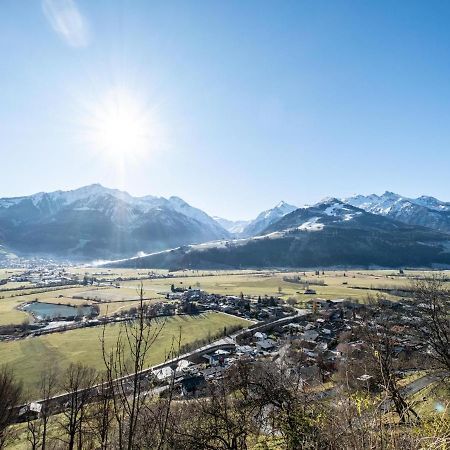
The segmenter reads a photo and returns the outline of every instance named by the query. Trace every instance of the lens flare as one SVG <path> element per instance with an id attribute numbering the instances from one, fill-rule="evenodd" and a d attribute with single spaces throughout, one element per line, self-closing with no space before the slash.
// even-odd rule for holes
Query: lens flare
<path id="1" fill-rule="evenodd" d="M 127 159 L 139 159 L 148 153 L 155 150 L 161 145 L 162 137 L 162 128 L 157 118 L 155 109 L 148 108 L 145 103 L 140 101 L 137 95 L 124 89 L 117 88 L 110 91 L 99 101 L 89 108 L 88 117 L 88 139 L 91 145 L 104 156 L 115 161 Z"/>

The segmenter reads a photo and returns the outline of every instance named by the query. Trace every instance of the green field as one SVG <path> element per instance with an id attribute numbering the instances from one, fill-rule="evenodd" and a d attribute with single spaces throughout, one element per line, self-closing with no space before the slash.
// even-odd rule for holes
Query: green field
<path id="1" fill-rule="evenodd" d="M 141 281 L 144 283 L 145 297 L 157 301 L 164 298 L 166 293 L 170 291 L 171 283 L 178 287 L 197 287 L 211 293 L 238 295 L 242 292 L 246 295 L 256 296 L 278 296 L 285 300 L 292 296 L 300 306 L 307 300 L 317 297 L 327 299 L 344 298 L 355 299 L 364 302 L 369 295 L 377 295 L 379 288 L 409 287 L 414 277 L 428 275 L 432 272 L 416 271 L 405 271 L 404 276 L 393 270 L 376 270 L 326 271 L 318 276 L 313 272 L 279 272 L 266 270 L 257 272 L 247 271 L 182 271 L 173 273 L 173 278 L 148 279 L 149 271 L 129 269 L 70 268 L 69 272 L 76 273 L 81 277 L 86 273 L 100 280 L 118 277 L 127 278 L 133 277 L 139 280 L 120 281 L 120 288 L 108 287 L 82 286 L 45 292 L 30 293 L 37 288 L 30 286 L 27 290 L 7 291 L 0 291 L 0 325 L 19 324 L 31 317 L 27 314 L 17 310 L 17 306 L 24 302 L 36 299 L 47 302 L 77 305 L 99 301 L 101 315 L 112 315 L 117 311 L 130 308 L 138 297 L 136 291 Z M 301 280 L 310 284 L 310 288 L 315 290 L 316 294 L 304 295 L 304 285 L 285 281 L 283 278 L 300 276 Z M 384 293 L 385 297 L 396 300 L 395 296 Z M 165 274 L 169 272 L 160 270 L 151 272 Z M 75 295 L 84 299 L 74 299 Z M 319 283 L 323 281 L 324 285 L 316 285 Z M 371 289 L 354 289 L 358 287 Z M 444 272 L 449 275 L 450 271 Z"/>
<path id="2" fill-rule="evenodd" d="M 66 368 L 71 362 L 79 362 L 100 370 L 103 369 L 100 340 L 102 332 L 102 326 L 93 328 L 85 328 L 42 336 L 0 343 L 0 360 L 2 364 L 7 364 L 13 368 L 18 378 L 22 380 L 27 390 L 33 393 L 40 373 L 47 368 L 57 366 L 62 369 Z M 219 313 L 208 313 L 197 316 L 178 316 L 156 321 L 155 327 L 159 326 L 164 323 L 162 330 L 151 349 L 147 362 L 149 366 L 164 361 L 166 355 L 170 348 L 173 337 L 177 338 L 181 329 L 181 343 L 183 344 L 207 337 L 223 330 L 222 328 L 240 324 L 244 326 L 250 324 L 246 320 Z M 119 324 L 111 324 L 106 327 L 106 347 L 110 349 L 116 341 L 118 334 L 123 327 Z"/>
<path id="3" fill-rule="evenodd" d="M 62 289 L 50 290 L 44 292 L 34 293 L 30 291 L 39 290 L 44 290 L 34 287 L 25 290 L 5 291 L 0 291 L 0 325 L 19 324 L 31 318 L 31 316 L 25 312 L 16 309 L 20 304 L 34 300 L 51 303 L 70 304 L 74 306 L 93 303 L 93 298 L 104 303 L 99 303 L 101 315 L 112 315 L 120 309 L 126 309 L 136 304 L 138 296 L 135 288 L 130 286 L 120 289 L 105 287 L 87 287 L 83 286 Z M 163 298 L 149 291 L 146 296 L 154 299 Z M 74 296 L 83 298 L 73 298 Z"/>
<path id="4" fill-rule="evenodd" d="M 406 271 L 405 275 L 400 275 L 398 271 L 388 270 L 376 270 L 370 271 L 355 270 L 351 271 L 326 271 L 318 276 L 313 272 L 285 272 L 263 271 L 256 273 L 244 271 L 238 273 L 220 272 L 202 272 L 186 271 L 181 274 L 177 273 L 173 278 L 148 280 L 143 281 L 146 291 L 150 295 L 168 291 L 172 283 L 177 287 L 197 287 L 208 292 L 229 295 L 239 295 L 242 291 L 245 295 L 258 296 L 271 295 L 283 298 L 294 297 L 299 304 L 309 299 L 318 297 L 327 299 L 340 298 L 358 299 L 363 302 L 369 294 L 376 295 L 378 288 L 411 287 L 412 277 L 426 275 L 427 272 L 413 271 Z M 300 276 L 301 280 L 311 284 L 310 288 L 315 290 L 317 294 L 304 295 L 304 286 L 299 284 L 286 281 L 282 278 L 290 277 Z M 139 281 L 128 281 L 121 283 L 122 288 L 136 289 Z M 369 288 L 373 290 L 361 289 L 354 289 L 358 287 Z M 324 282 L 323 286 L 314 284 L 318 282 Z M 386 293 L 385 297 L 394 298 Z"/>

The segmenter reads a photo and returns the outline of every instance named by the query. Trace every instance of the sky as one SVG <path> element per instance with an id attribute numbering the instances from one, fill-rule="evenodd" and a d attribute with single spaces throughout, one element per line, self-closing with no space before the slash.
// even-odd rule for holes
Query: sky
<path id="1" fill-rule="evenodd" d="M 407 196 L 432 195 L 449 202 L 450 134 L 450 1 L 305 1 L 197 0 L 193 1 L 109 0 L 1 0 L 0 11 L 0 197 L 26 195 L 41 191 L 66 190 L 93 183 L 126 190 L 133 195 L 178 196 L 211 214 L 232 219 L 248 219 L 284 200 L 298 206 L 314 203 L 327 196 L 343 197 L 356 193 L 382 193 L 387 189 Z"/>

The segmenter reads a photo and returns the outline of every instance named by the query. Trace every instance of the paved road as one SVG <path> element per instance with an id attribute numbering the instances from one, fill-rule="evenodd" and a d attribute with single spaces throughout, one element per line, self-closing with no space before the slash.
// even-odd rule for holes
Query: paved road
<path id="1" fill-rule="evenodd" d="M 431 384 L 437 381 L 441 378 L 439 374 L 432 374 L 430 375 L 426 375 L 418 379 L 411 383 L 401 390 L 402 394 L 408 397 L 416 393 L 425 388 Z"/>
<path id="2" fill-rule="evenodd" d="M 430 374 L 422 377 L 412 382 L 400 390 L 401 394 L 406 398 L 410 397 L 420 391 L 437 381 L 441 378 L 440 374 Z M 382 412 L 388 412 L 392 407 L 392 400 L 386 399 L 381 403 L 380 408 Z"/>

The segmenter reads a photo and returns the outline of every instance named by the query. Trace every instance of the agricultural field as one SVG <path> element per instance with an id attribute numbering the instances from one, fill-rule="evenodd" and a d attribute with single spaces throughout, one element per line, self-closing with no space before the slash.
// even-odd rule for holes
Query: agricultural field
<path id="1" fill-rule="evenodd" d="M 147 271 L 131 269 L 82 268 L 68 269 L 82 278 L 86 274 L 102 280 L 121 278 L 126 281 L 119 281 L 120 288 L 112 286 L 80 286 L 61 289 L 41 289 L 31 286 L 24 290 L 0 291 L 0 325 L 19 324 L 31 318 L 28 314 L 16 309 L 20 304 L 37 299 L 45 302 L 67 304 L 75 306 L 96 303 L 100 305 L 100 315 L 110 315 L 133 306 L 138 299 L 137 290 L 141 282 L 144 284 L 146 302 L 158 301 L 164 298 L 171 286 L 199 288 L 208 292 L 229 295 L 249 295 L 254 297 L 261 296 L 277 296 L 283 299 L 294 298 L 301 307 L 308 299 L 320 297 L 325 299 L 348 298 L 364 302 L 368 297 L 382 293 L 384 297 L 394 300 L 399 297 L 379 289 L 409 288 L 416 277 L 432 274 L 434 272 L 406 271 L 403 275 L 394 270 L 382 270 L 322 271 L 317 276 L 314 271 L 300 272 L 260 271 L 194 271 L 188 270 L 172 273 L 170 278 L 157 278 L 149 279 L 149 274 L 168 275 L 167 270 Z M 314 290 L 316 294 L 304 294 L 306 286 Z M 445 271 L 446 276 L 450 276 L 450 271 Z"/>
<path id="2" fill-rule="evenodd" d="M 36 383 L 39 378 L 39 374 L 48 367 L 58 366 L 63 371 L 71 362 L 79 362 L 99 370 L 103 370 L 103 363 L 101 349 L 102 326 L 90 328 L 84 328 L 42 336 L 0 343 L 0 361 L 12 368 L 19 379 L 23 381 L 25 387 L 31 394 L 35 393 Z M 212 336 L 222 331 L 224 327 L 230 327 L 236 325 L 247 326 L 251 323 L 243 319 L 220 313 L 207 313 L 196 316 L 175 316 L 164 319 L 155 320 L 155 329 L 162 326 L 161 331 L 153 345 L 147 361 L 148 366 L 163 362 L 172 344 L 173 339 L 177 340 L 181 332 L 181 345 Z M 122 328 L 121 324 L 111 324 L 106 327 L 105 338 L 105 345 L 108 350 L 113 347 Z"/>
<path id="3" fill-rule="evenodd" d="M 18 305 L 35 300 L 50 303 L 77 306 L 96 303 L 100 308 L 100 315 L 111 315 L 122 309 L 128 309 L 135 305 L 139 298 L 136 289 L 130 286 L 121 289 L 105 287 L 79 286 L 77 287 L 69 287 L 57 289 L 45 289 L 33 287 L 25 290 L 7 291 L 0 291 L 0 325 L 16 324 L 20 324 L 28 320 L 32 320 L 31 316 L 25 312 L 17 310 Z M 162 299 L 162 296 L 154 294 L 150 297 L 146 295 L 146 303 Z"/>
<path id="4" fill-rule="evenodd" d="M 176 287 L 186 287 L 199 288 L 208 292 L 229 295 L 239 295 L 242 291 L 243 295 L 258 296 L 278 296 L 284 299 L 294 297 L 300 305 L 308 299 L 319 297 L 324 299 L 343 298 L 357 299 L 361 301 L 366 300 L 369 294 L 373 295 L 382 292 L 376 289 L 383 289 L 406 288 L 410 287 L 414 277 L 423 276 L 426 272 L 412 272 L 408 271 L 403 275 L 397 271 L 387 270 L 372 271 L 326 271 L 317 276 L 314 272 L 279 272 L 267 271 L 255 272 L 243 271 L 239 273 L 208 272 L 186 271 L 182 273 L 175 273 L 172 279 L 164 279 L 142 280 L 146 291 L 149 296 L 162 292 L 167 292 L 173 283 Z M 140 281 L 127 281 L 120 284 L 124 288 L 136 289 Z M 305 286 L 316 291 L 316 294 L 304 294 Z M 395 299 L 395 296 L 385 293 L 385 297 Z M 299 277 L 301 282 L 292 282 Z"/>

